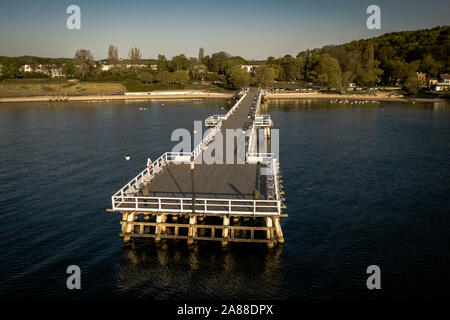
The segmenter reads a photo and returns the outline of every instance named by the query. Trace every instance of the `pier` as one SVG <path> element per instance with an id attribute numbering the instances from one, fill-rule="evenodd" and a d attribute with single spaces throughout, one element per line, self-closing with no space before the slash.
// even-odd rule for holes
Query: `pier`
<path id="1" fill-rule="evenodd" d="M 201 142 L 190 152 L 166 152 L 114 194 L 112 198 L 112 208 L 107 211 L 120 212 L 122 216 L 120 234 L 125 244 L 138 238 L 152 238 L 157 245 L 166 239 L 186 240 L 188 245 L 201 241 L 220 241 L 225 248 L 230 242 L 242 242 L 265 243 L 269 247 L 284 243 L 280 218 L 288 216 L 282 212 L 285 209 L 279 163 L 275 153 L 271 153 L 271 128 L 273 124 L 269 114 L 262 112 L 261 104 L 264 92 L 254 87 L 240 92 L 233 107 L 224 115 L 212 115 L 205 120 L 205 125 L 209 130 Z M 208 164 L 203 162 L 203 153 L 210 152 L 220 131 L 223 137 L 223 155 L 232 159 L 232 163 Z M 232 155 L 226 155 L 227 135 L 229 129 L 241 129 L 242 135 L 233 138 Z M 244 150 L 244 159 L 238 158 L 240 140 Z M 234 148 L 234 143 L 237 139 L 238 148 Z"/>

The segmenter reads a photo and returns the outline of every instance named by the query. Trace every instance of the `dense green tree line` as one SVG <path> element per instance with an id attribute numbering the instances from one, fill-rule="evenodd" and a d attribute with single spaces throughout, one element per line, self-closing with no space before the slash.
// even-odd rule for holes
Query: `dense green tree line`
<path id="1" fill-rule="evenodd" d="M 128 59 L 119 60 L 117 47 L 113 45 L 109 46 L 107 59 L 95 62 L 90 50 L 78 49 L 73 59 L 49 59 L 33 57 L 3 58 L 3 77 L 12 78 L 20 76 L 19 66 L 26 64 L 33 66 L 46 63 L 62 67 L 66 76 L 89 80 L 122 81 L 131 81 L 136 87 L 151 86 L 159 88 L 181 88 L 190 81 L 221 81 L 226 87 L 237 89 L 251 84 L 269 86 L 275 81 L 300 81 L 309 82 L 342 92 L 346 89 L 349 82 L 354 82 L 361 86 L 388 85 L 402 85 L 407 92 L 414 93 L 419 87 L 416 72 L 425 72 L 429 78 L 436 78 L 441 73 L 447 73 L 450 69 L 450 26 L 444 26 L 426 30 L 389 33 L 376 38 L 354 41 L 346 44 L 326 46 L 320 49 L 302 51 L 295 57 L 288 55 L 279 58 L 271 57 L 259 62 L 250 61 L 238 56 L 233 56 L 223 51 L 206 55 L 204 48 L 200 48 L 198 56 L 189 58 L 182 54 L 167 59 L 162 53 L 155 59 L 142 59 L 139 47 L 128 50 Z M 241 67 L 244 65 L 252 65 L 251 73 Z M 109 63 L 109 70 L 102 70 L 102 63 Z"/>

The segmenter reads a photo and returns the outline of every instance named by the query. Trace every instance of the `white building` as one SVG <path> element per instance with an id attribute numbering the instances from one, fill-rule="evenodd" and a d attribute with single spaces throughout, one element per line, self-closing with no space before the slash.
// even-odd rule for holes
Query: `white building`
<path id="1" fill-rule="evenodd" d="M 38 65 L 33 69 L 34 68 L 30 65 L 26 64 L 19 69 L 24 72 L 33 72 L 45 74 L 53 78 L 61 77 L 65 76 L 63 74 L 62 67 L 59 67 L 55 65 L 47 65 L 43 66 L 42 64 Z"/>
<path id="2" fill-rule="evenodd" d="M 138 64 L 132 64 L 134 65 L 130 64 L 127 64 L 126 67 L 129 68 L 133 67 L 142 68 L 146 67 L 146 65 L 142 64 L 136 65 Z"/>
<path id="3" fill-rule="evenodd" d="M 434 84 L 433 89 L 436 91 L 441 91 L 450 90 L 450 75 L 448 74 L 441 74 L 440 77 L 441 81 Z"/>
<path id="4" fill-rule="evenodd" d="M 101 70 L 104 71 L 110 71 L 108 70 L 112 69 L 113 66 L 112 65 L 108 65 L 102 64 Z"/>
<path id="5" fill-rule="evenodd" d="M 241 65 L 240 67 L 241 69 L 245 69 L 248 72 L 253 72 L 253 71 L 255 67 L 254 65 Z"/>
<path id="6" fill-rule="evenodd" d="M 50 75 L 53 79 L 54 78 L 64 77 L 63 73 L 62 68 L 52 67 L 50 70 Z"/>
<path id="7" fill-rule="evenodd" d="M 21 70 L 24 72 L 33 72 L 33 69 L 31 65 L 25 64 L 26 65 L 22 66 Z"/>

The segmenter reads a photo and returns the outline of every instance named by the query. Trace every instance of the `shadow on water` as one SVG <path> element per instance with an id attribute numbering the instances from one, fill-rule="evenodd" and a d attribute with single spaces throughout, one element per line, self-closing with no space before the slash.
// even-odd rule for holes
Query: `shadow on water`
<path id="1" fill-rule="evenodd" d="M 273 249 L 267 249 L 264 245 L 259 246 L 243 244 L 231 244 L 227 249 L 222 249 L 219 243 L 200 243 L 191 248 L 187 247 L 185 241 L 172 241 L 164 242 L 157 248 L 152 241 L 144 241 L 133 248 L 123 248 L 123 258 L 118 265 L 116 276 L 118 293 L 125 297 L 164 299 L 236 299 L 240 298 L 257 299 L 268 299 L 277 296 L 281 282 L 282 275 L 281 270 L 282 263 L 281 254 L 284 247 L 280 246 Z"/>

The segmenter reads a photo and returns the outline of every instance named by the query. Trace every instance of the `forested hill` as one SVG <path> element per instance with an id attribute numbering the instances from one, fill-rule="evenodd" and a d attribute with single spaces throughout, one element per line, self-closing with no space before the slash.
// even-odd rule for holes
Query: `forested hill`
<path id="1" fill-rule="evenodd" d="M 425 30 L 396 32 L 369 39 L 354 41 L 345 44 L 325 46 L 320 49 L 302 51 L 297 56 L 297 64 L 304 65 L 303 72 L 300 76 L 305 80 L 336 88 L 344 88 L 348 82 L 354 81 L 359 85 L 365 86 L 378 84 L 393 85 L 399 84 L 405 86 L 407 90 L 412 93 L 416 92 L 424 83 L 418 83 L 417 71 L 426 73 L 426 78 L 437 78 L 441 73 L 450 73 L 450 26 L 443 26 Z M 294 77 L 285 72 L 291 79 Z"/>
<path id="2" fill-rule="evenodd" d="M 342 46 L 348 51 L 355 50 L 363 51 L 367 47 L 369 42 L 373 43 L 375 57 L 380 63 L 381 68 L 387 65 L 390 60 L 395 59 L 399 59 L 409 63 L 416 61 L 423 61 L 427 56 L 431 56 L 437 64 L 437 67 L 443 71 L 449 71 L 450 65 L 450 26 L 443 26 L 425 30 L 397 32 L 385 34 L 379 37 L 370 39 L 353 41 Z"/>

